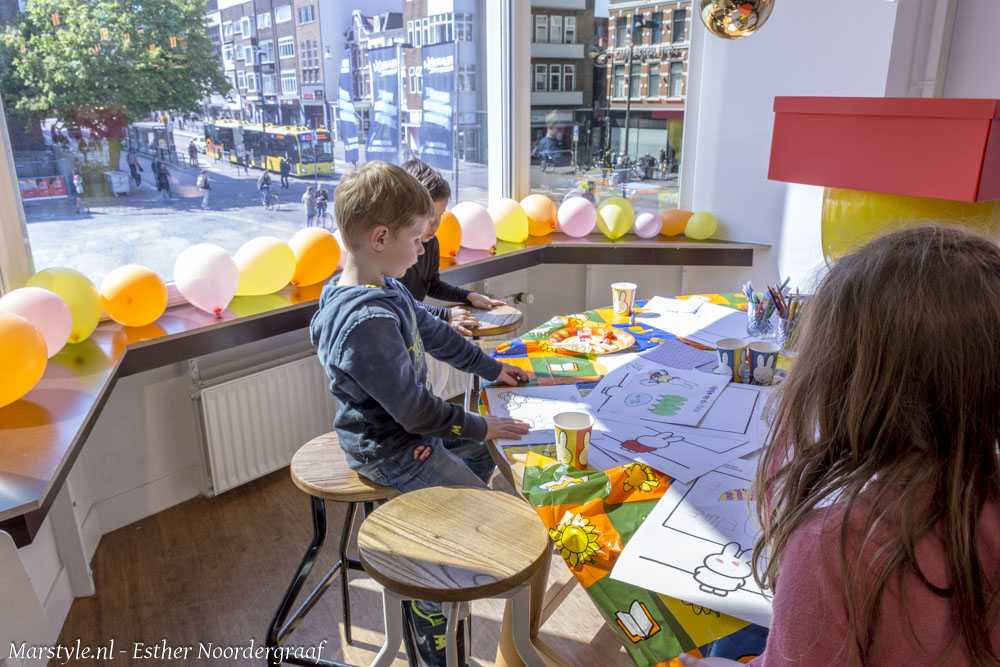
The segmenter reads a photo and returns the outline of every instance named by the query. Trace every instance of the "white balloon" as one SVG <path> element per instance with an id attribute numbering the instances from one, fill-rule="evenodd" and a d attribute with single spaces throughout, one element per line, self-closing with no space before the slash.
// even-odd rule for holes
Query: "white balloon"
<path id="1" fill-rule="evenodd" d="M 52 291 L 38 287 L 30 286 L 13 290 L 0 299 L 0 310 L 18 315 L 28 320 L 41 332 L 47 347 L 47 356 L 50 358 L 62 349 L 68 340 L 72 331 L 72 314 L 64 300 Z"/>
<path id="2" fill-rule="evenodd" d="M 479 204 L 472 202 L 463 202 L 456 205 L 451 211 L 459 221 L 462 229 L 461 246 L 467 248 L 488 250 L 496 246 L 497 239 L 492 218 L 487 210 Z"/>
<path id="3" fill-rule="evenodd" d="M 204 243 L 190 246 L 179 255 L 174 265 L 174 282 L 179 292 L 189 303 L 206 312 L 218 315 L 226 308 L 234 296 L 239 282 L 239 270 L 233 258 L 222 248 L 213 244 Z"/>

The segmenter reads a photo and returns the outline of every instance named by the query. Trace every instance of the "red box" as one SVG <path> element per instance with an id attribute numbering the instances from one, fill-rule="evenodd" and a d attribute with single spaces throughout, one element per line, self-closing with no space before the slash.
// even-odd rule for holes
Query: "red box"
<path id="1" fill-rule="evenodd" d="M 776 97 L 774 103 L 775 118 L 768 179 L 856 190 L 973 202 L 1000 199 L 1000 101 L 984 99 L 790 97 Z"/>

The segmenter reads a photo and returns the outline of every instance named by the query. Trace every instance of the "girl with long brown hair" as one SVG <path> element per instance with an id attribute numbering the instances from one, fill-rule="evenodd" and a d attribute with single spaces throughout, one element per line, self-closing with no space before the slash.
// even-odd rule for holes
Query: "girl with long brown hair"
<path id="1" fill-rule="evenodd" d="M 774 591 L 774 616 L 765 652 L 752 665 L 980 665 L 1000 663 L 1000 624 L 997 617 L 1000 552 L 1000 250 L 996 243 L 959 228 L 927 225 L 885 235 L 833 266 L 809 304 L 794 367 L 776 393 L 776 412 L 757 473 L 757 513 L 761 528 L 753 559 L 759 581 Z M 701 661 L 683 657 L 684 665 L 737 664 L 712 658 Z"/>

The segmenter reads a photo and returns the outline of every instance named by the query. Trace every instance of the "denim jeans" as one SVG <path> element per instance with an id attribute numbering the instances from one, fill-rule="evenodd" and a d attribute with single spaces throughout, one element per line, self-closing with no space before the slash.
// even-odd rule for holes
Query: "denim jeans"
<path id="1" fill-rule="evenodd" d="M 426 438 L 423 443 L 398 452 L 392 456 L 362 464 L 355 472 L 379 484 L 404 492 L 436 486 L 464 486 L 484 488 L 494 468 L 494 463 L 485 444 L 477 441 L 463 440 L 445 442 L 438 438 Z"/>

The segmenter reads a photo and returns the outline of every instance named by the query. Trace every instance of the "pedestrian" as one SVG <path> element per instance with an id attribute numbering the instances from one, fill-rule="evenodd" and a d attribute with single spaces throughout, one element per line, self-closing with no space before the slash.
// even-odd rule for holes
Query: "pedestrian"
<path id="1" fill-rule="evenodd" d="M 316 203 L 313 194 L 313 186 L 307 186 L 306 190 L 301 200 L 304 206 L 304 210 L 306 215 L 306 225 L 310 226 L 316 214 Z"/>
<path id="2" fill-rule="evenodd" d="M 196 167 L 198 166 L 198 150 L 193 140 L 191 140 L 188 145 L 189 162 L 189 166 Z"/>
<path id="3" fill-rule="evenodd" d="M 289 188 L 289 183 L 290 165 L 288 161 L 285 157 L 281 157 L 280 160 L 279 169 L 281 180 L 281 186 L 284 190 Z"/>
<path id="4" fill-rule="evenodd" d="M 208 203 L 211 186 L 208 173 L 206 169 L 202 169 L 200 175 L 197 180 L 197 185 L 202 195 L 202 202 L 201 207 L 204 211 L 208 209 Z"/>
<path id="5" fill-rule="evenodd" d="M 165 202 L 170 198 L 170 192 L 169 173 L 165 165 L 160 161 L 156 175 L 157 193 L 161 200 Z"/>
<path id="6" fill-rule="evenodd" d="M 314 198 L 316 202 L 316 214 L 321 217 L 326 214 L 329 196 L 328 191 L 324 188 L 322 184 L 319 184 L 315 193 L 314 194 Z"/>
<path id="7" fill-rule="evenodd" d="M 266 207 L 272 191 L 270 190 L 272 181 L 268 171 L 265 169 L 257 181 L 257 187 L 261 194 L 261 204 Z"/>
<path id="8" fill-rule="evenodd" d="M 248 169 L 246 155 L 246 148 L 241 144 L 236 147 L 236 158 L 237 176 L 242 166 L 245 175 L 248 175 Z"/>
<path id="9" fill-rule="evenodd" d="M 162 163 L 159 156 L 154 153 L 151 162 L 151 168 L 154 180 L 158 179 L 159 174 Z"/>
<path id="10" fill-rule="evenodd" d="M 139 173 L 143 170 L 138 160 L 137 155 L 133 147 L 129 147 L 126 157 L 126 161 L 129 168 L 131 177 L 134 181 L 137 188 L 141 186 L 141 177 Z"/>

